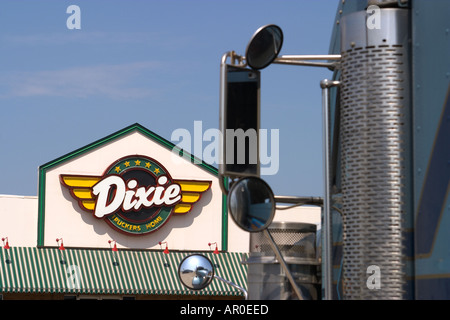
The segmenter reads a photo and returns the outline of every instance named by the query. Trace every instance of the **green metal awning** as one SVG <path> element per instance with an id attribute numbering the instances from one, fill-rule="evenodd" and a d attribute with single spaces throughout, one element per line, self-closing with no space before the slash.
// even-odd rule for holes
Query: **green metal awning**
<path id="1" fill-rule="evenodd" d="M 182 259 L 193 252 L 181 252 L 173 251 L 168 254 L 158 251 L 120 250 L 116 252 L 100 249 L 73 249 L 67 248 L 63 252 L 56 248 L 18 247 L 12 247 L 8 249 L 0 248 L 0 292 L 7 293 L 15 292 L 24 293 L 60 293 L 83 294 L 125 294 L 129 295 L 146 294 L 169 295 L 209 295 L 238 296 L 242 294 L 239 290 L 216 279 L 205 289 L 198 291 L 189 290 L 182 285 L 177 276 L 178 266 Z M 247 266 L 240 261 L 247 259 L 240 253 L 224 252 L 219 254 L 204 253 L 216 266 L 216 274 L 245 288 L 247 287 Z"/>

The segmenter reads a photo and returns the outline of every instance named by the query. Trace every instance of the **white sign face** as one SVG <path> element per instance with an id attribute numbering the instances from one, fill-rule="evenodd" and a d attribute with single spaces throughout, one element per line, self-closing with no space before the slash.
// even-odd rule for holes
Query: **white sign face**
<path id="1" fill-rule="evenodd" d="M 141 235 L 153 232 L 162 227 L 173 214 L 187 214 L 200 199 L 202 194 L 210 189 L 212 181 L 188 180 L 173 180 L 166 168 L 154 159 L 147 156 L 137 155 L 130 155 L 115 161 L 107 168 L 102 176 L 72 175 L 60 175 L 61 183 L 70 190 L 71 195 L 78 203 L 81 209 L 92 213 L 95 217 L 100 219 L 104 218 L 112 227 L 119 231 L 133 235 Z"/>

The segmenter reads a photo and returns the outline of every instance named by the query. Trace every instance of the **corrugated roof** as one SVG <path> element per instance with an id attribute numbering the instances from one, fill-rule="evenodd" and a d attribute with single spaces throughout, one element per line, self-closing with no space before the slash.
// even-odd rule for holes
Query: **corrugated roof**
<path id="1" fill-rule="evenodd" d="M 189 290 L 182 285 L 177 276 L 178 266 L 182 259 L 192 253 L 171 251 L 168 255 L 158 251 L 146 251 L 120 250 L 116 252 L 109 250 L 85 249 L 73 249 L 67 248 L 63 251 L 53 248 L 21 247 L 12 247 L 8 249 L 0 248 L 0 292 L 43 293 L 112 294 L 150 294 L 173 295 L 221 295 L 230 296 L 243 295 L 239 290 L 218 280 L 214 279 L 209 287 L 199 291 Z M 242 253 L 223 252 L 218 255 L 209 252 L 204 253 L 216 266 L 216 274 L 246 289 L 247 266 L 240 262 L 247 257 L 242 258 Z"/>

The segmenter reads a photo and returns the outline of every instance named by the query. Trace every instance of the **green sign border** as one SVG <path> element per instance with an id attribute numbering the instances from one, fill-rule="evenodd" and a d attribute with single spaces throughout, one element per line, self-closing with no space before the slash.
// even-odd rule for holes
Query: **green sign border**
<path id="1" fill-rule="evenodd" d="M 45 221 L 45 209 L 46 187 L 46 175 L 47 171 L 55 167 L 102 146 L 131 133 L 138 132 L 163 147 L 173 152 L 178 152 L 181 158 L 187 160 L 192 164 L 200 167 L 216 177 L 218 177 L 218 169 L 204 162 L 200 159 L 176 146 L 176 145 L 144 127 L 138 123 L 136 123 L 85 146 L 51 161 L 40 166 L 38 171 L 39 175 L 38 196 L 38 208 L 37 247 L 44 247 Z M 224 193 L 222 196 L 222 251 L 228 251 L 228 222 L 227 197 Z M 224 182 L 226 186 L 229 182 L 225 180 Z"/>

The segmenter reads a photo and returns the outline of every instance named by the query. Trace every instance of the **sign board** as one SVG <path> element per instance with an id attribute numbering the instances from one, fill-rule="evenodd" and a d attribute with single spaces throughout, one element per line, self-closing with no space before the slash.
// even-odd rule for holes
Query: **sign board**
<path id="1" fill-rule="evenodd" d="M 118 248 L 143 249 L 161 249 L 160 242 L 167 242 L 170 250 L 209 250 L 208 243 L 217 242 L 220 250 L 248 251 L 248 237 L 235 226 L 228 215 L 226 204 L 218 182 L 218 169 L 201 161 L 189 161 L 187 154 L 171 143 L 137 123 L 43 165 L 39 169 L 38 219 L 37 246 L 56 246 L 56 238 L 63 238 L 65 247 L 109 248 L 109 240 L 116 240 Z"/>
<path id="2" fill-rule="evenodd" d="M 154 159 L 140 155 L 130 155 L 116 161 L 107 168 L 102 176 L 78 175 L 60 175 L 60 181 L 67 188 L 82 210 L 92 213 L 96 218 L 103 219 L 111 226 L 117 230 L 132 235 L 142 235 L 156 231 L 163 226 L 173 214 L 185 214 L 189 212 L 204 192 L 210 188 L 212 181 L 182 180 L 174 180 L 166 168 Z"/>

